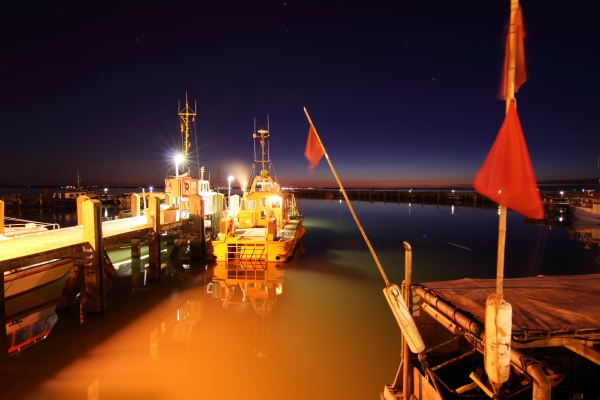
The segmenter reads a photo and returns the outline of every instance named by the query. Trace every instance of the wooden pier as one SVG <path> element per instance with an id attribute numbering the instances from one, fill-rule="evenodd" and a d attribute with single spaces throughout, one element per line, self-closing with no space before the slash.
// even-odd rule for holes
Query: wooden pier
<path id="1" fill-rule="evenodd" d="M 140 215 L 140 202 L 139 197 L 132 199 L 132 217 L 117 220 L 102 222 L 100 201 L 81 196 L 77 200 L 78 226 L 48 231 L 43 233 L 8 238 L 3 236 L 3 202 L 0 201 L 0 256 L 0 271 L 4 272 L 55 259 L 71 258 L 75 261 L 67 282 L 59 308 L 71 305 L 82 284 L 86 288 L 82 307 L 85 312 L 99 312 L 104 310 L 105 303 L 104 274 L 104 249 L 109 245 L 125 241 L 132 241 L 132 253 L 139 252 L 139 244 L 141 240 L 147 240 L 149 244 L 149 278 L 160 279 L 161 274 L 160 249 L 162 232 L 181 228 L 189 235 L 192 249 L 191 256 L 201 255 L 204 248 L 203 203 L 200 195 L 189 196 L 189 208 L 184 211 L 174 209 L 162 210 L 159 195 L 151 195 L 149 199 L 149 206 L 145 211 L 145 215 Z M 0 308 L 4 302 L 4 290 L 0 296 Z M 2 274 L 2 284 L 4 287 L 4 274 Z M 170 204 L 170 196 L 166 202 Z"/>

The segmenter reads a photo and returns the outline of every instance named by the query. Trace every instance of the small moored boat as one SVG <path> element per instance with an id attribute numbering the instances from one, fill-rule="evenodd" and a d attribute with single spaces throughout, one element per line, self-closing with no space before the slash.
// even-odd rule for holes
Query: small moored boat
<path id="1" fill-rule="evenodd" d="M 66 186 L 64 191 L 55 192 L 50 200 L 50 206 L 57 208 L 76 208 L 77 202 L 77 198 L 81 196 L 86 196 L 91 199 L 101 199 L 97 192 L 81 188 L 80 183 L 81 183 L 78 172 L 77 177 L 77 187 L 71 186 Z"/>

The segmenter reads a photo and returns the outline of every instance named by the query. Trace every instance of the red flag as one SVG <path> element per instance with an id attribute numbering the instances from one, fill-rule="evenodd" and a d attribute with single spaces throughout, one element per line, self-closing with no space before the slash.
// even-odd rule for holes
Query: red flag
<path id="1" fill-rule="evenodd" d="M 182 121 L 180 121 L 180 129 L 183 134 L 184 131 L 184 122 Z"/>
<path id="2" fill-rule="evenodd" d="M 536 182 L 514 100 L 509 104 L 509 110 L 502 125 L 495 141 L 487 157 L 474 180 L 474 188 L 479 192 L 497 203 L 534 219 L 541 219 L 545 216 Z"/>
<path id="3" fill-rule="evenodd" d="M 309 130 L 307 142 L 306 147 L 304 154 L 309 162 L 308 168 L 310 173 L 312 173 L 314 169 L 319 163 L 321 158 L 324 154 L 324 152 L 317 138 L 316 133 L 312 125 Z"/>
<path id="4" fill-rule="evenodd" d="M 520 87 L 527 79 L 525 66 L 524 43 L 524 38 L 525 36 L 521 8 L 519 4 L 515 21 L 516 37 L 516 59 L 514 83 L 514 92 L 518 92 Z M 507 37 L 505 54 L 499 98 L 506 101 L 507 92 L 510 45 L 510 33 Z"/>

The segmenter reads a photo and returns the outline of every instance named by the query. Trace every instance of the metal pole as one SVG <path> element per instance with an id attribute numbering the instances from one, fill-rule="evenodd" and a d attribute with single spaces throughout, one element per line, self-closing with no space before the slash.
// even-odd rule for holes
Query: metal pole
<path id="1" fill-rule="evenodd" d="M 404 291 L 404 300 L 410 313 L 412 310 L 412 293 L 411 289 L 412 279 L 412 250 L 411 245 L 406 241 L 402 241 L 405 249 L 405 278 L 403 287 Z M 412 380 L 410 379 L 412 375 L 412 356 L 407 341 L 403 338 L 402 342 L 403 362 L 403 393 L 404 399 L 408 399 L 412 392 Z"/>
<path id="2" fill-rule="evenodd" d="M 369 240 L 360 223 L 349 200 L 345 190 L 337 174 L 321 140 L 314 126 L 306 108 L 303 109 L 311 126 L 312 127 L 318 142 L 322 149 L 325 157 L 336 180 L 338 184 L 346 202 L 351 213 L 366 243 L 387 287 L 390 283 Z"/>
<path id="3" fill-rule="evenodd" d="M 519 6 L 519 0 L 511 0 L 509 38 L 509 51 L 507 77 L 506 100 L 506 113 L 508 111 L 510 104 L 514 99 L 516 60 L 517 32 L 516 19 Z M 506 222 L 507 210 L 506 206 L 500 205 L 499 226 L 498 252 L 497 261 L 497 285 L 496 292 L 498 296 L 503 297 L 504 260 L 506 236 Z"/>

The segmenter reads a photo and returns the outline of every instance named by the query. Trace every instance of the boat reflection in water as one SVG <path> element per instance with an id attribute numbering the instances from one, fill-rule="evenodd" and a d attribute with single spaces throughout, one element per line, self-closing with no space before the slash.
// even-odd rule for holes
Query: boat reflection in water
<path id="1" fill-rule="evenodd" d="M 252 323 L 254 344 L 253 355 L 259 359 L 265 359 L 269 354 L 268 348 L 271 320 L 271 313 L 275 310 L 278 299 L 283 294 L 283 284 L 295 266 L 299 256 L 304 252 L 301 242 L 291 259 L 284 263 L 268 263 L 261 261 L 243 260 L 239 262 L 231 262 L 215 261 L 212 280 L 206 287 L 207 293 L 212 294 L 212 298 L 221 301 L 223 308 L 227 308 L 231 305 L 235 307 L 246 307 L 251 306 L 253 310 L 253 319 Z"/>
<path id="2" fill-rule="evenodd" d="M 78 307 L 58 312 L 59 319 L 49 336 L 7 361 L 0 377 L 0 399 L 52 399 L 95 398 L 206 399 L 378 399 L 384 384 L 393 382 L 399 363 L 400 329 L 382 293 L 382 280 L 345 205 L 335 201 L 300 199 L 308 232 L 301 238 L 308 251 L 293 263 L 267 273 L 266 286 L 275 292 L 277 280 L 281 283 L 282 294 L 258 299 L 244 295 L 241 284 L 256 282 L 239 278 L 226 309 L 214 282 L 226 280 L 225 269 L 182 257 L 180 263 L 164 254 L 161 280 L 145 279 L 145 250 L 142 246 L 142 259 L 119 262 L 113 250 L 107 250 L 119 274 L 107 290 L 107 309 L 102 314 L 87 314 L 81 325 Z M 416 204 L 359 202 L 352 204 L 392 282 L 402 282 L 404 253 L 398 238 L 406 239 L 413 247 L 413 282 L 428 282 L 464 278 L 495 278 L 497 210 L 491 208 L 455 207 Z M 508 213 L 507 278 L 520 278 L 528 276 L 590 273 L 599 247 L 595 246 L 586 251 L 582 243 L 569 239 L 566 227 L 525 224 L 521 215 Z M 468 382 L 468 373 L 462 376 Z"/>
<path id="3" fill-rule="evenodd" d="M 600 224 L 593 223 L 574 220 L 572 224 L 569 226 L 568 231 L 569 235 L 572 239 L 577 240 L 583 243 L 586 250 L 590 250 L 594 246 L 600 246 Z M 596 263 L 600 268 L 600 253 L 598 253 L 596 259 Z"/>
<path id="4" fill-rule="evenodd" d="M 22 294 L 7 299 L 5 303 L 5 313 L 7 353 L 11 356 L 15 356 L 29 347 L 47 338 L 57 322 L 56 307 L 60 297 L 66 278 L 66 276 L 51 283 Z"/>

